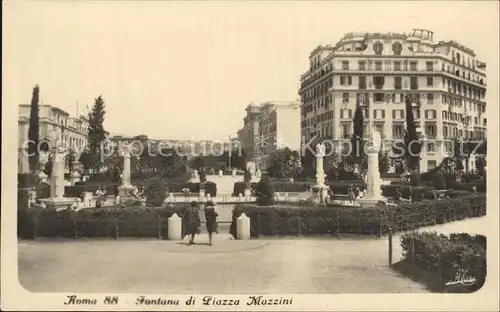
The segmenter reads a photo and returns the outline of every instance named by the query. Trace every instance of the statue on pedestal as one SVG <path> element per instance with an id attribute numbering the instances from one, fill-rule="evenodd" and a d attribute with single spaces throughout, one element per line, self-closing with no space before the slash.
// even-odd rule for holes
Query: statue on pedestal
<path id="1" fill-rule="evenodd" d="M 322 143 L 316 145 L 316 157 L 324 157 L 326 154 L 325 149 L 325 145 Z"/>

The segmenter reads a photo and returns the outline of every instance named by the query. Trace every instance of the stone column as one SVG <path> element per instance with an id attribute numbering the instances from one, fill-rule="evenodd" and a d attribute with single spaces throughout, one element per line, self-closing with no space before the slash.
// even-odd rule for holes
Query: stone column
<path id="1" fill-rule="evenodd" d="M 421 156 L 419 164 L 420 170 L 420 172 L 427 172 L 428 170 L 428 160 L 426 156 L 427 156 L 427 137 L 424 133 L 421 137 L 420 141 L 421 143 L 421 151 L 420 156 Z"/>
<path id="2" fill-rule="evenodd" d="M 316 180 L 318 185 L 324 185 L 325 183 L 325 176 L 323 164 L 323 157 L 321 154 L 317 154 L 319 155 L 316 155 Z"/>
<path id="3" fill-rule="evenodd" d="M 65 156 L 64 149 L 60 146 L 56 146 L 53 151 L 53 155 L 51 179 L 51 197 L 56 198 L 60 198 L 64 197 L 64 192 L 65 182 L 64 178 L 65 162 Z"/>
<path id="4" fill-rule="evenodd" d="M 131 184 L 130 178 L 131 172 L 131 163 L 130 159 L 131 157 L 129 153 L 125 152 L 124 155 L 124 164 L 122 176 L 122 185 L 125 186 L 130 186 Z"/>
<path id="5" fill-rule="evenodd" d="M 377 199 L 382 198 L 380 180 L 379 164 L 378 153 L 378 149 L 371 147 L 367 148 L 368 166 L 368 171 L 366 177 L 366 188 L 367 186 L 365 198 L 370 199 Z"/>

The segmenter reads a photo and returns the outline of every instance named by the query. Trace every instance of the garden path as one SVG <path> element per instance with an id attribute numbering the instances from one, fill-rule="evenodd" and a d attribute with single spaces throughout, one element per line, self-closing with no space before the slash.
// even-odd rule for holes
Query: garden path
<path id="1" fill-rule="evenodd" d="M 198 236 L 196 245 L 189 247 L 183 242 L 141 239 L 99 240 L 94 239 L 66 240 L 42 239 L 35 241 L 24 241 L 19 243 L 19 278 L 22 285 L 30 291 L 39 292 L 85 292 L 200 293 L 386 293 L 427 292 L 423 286 L 399 275 L 389 268 L 387 256 L 388 244 L 387 236 L 379 239 L 369 238 L 288 238 L 245 240 L 230 240 L 228 235 L 220 233 L 214 240 L 214 246 L 207 246 L 208 236 L 204 234 Z M 484 227 L 484 217 L 427 228 L 447 232 L 465 231 L 472 233 Z M 398 235 L 394 236 L 394 248 L 398 246 Z M 394 262 L 399 260 L 395 251 Z"/>

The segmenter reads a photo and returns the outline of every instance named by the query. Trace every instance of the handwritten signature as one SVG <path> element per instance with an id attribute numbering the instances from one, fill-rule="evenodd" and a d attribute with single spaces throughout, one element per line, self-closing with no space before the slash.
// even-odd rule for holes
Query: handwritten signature
<path id="1" fill-rule="evenodd" d="M 467 274 L 468 270 L 461 269 L 460 268 L 456 274 L 454 279 L 444 284 L 447 286 L 459 284 L 461 284 L 465 286 L 469 286 L 473 285 L 476 281 L 476 278 Z"/>

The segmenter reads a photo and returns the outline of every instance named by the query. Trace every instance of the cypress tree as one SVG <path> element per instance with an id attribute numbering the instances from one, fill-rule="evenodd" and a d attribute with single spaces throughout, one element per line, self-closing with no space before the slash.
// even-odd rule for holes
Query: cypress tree
<path id="1" fill-rule="evenodd" d="M 94 170 L 99 170 L 101 167 L 103 162 L 101 150 L 101 145 L 105 138 L 105 133 L 104 129 L 103 124 L 105 117 L 105 105 L 104 101 L 100 95 L 98 98 L 96 98 L 91 112 L 89 112 L 88 142 L 89 152 L 94 156 L 92 166 Z"/>
<path id="2" fill-rule="evenodd" d="M 363 146 L 364 124 L 364 118 L 361 106 L 360 100 L 358 97 L 356 104 L 356 108 L 353 119 L 353 134 L 351 140 L 351 157 L 354 164 L 362 165 L 361 164 L 364 154 Z"/>
<path id="3" fill-rule="evenodd" d="M 37 168 L 39 159 L 39 152 L 38 148 L 39 140 L 39 86 L 35 85 L 33 89 L 30 110 L 30 114 L 28 134 L 28 141 L 29 139 L 28 148 L 29 162 L 30 172 L 34 174 Z"/>
<path id="4" fill-rule="evenodd" d="M 412 170 L 418 169 L 419 165 L 421 146 L 418 135 L 416 129 L 413 112 L 412 102 L 409 95 L 406 95 L 405 103 L 406 119 L 406 128 L 404 140 L 405 142 L 405 158 L 409 169 Z"/>

